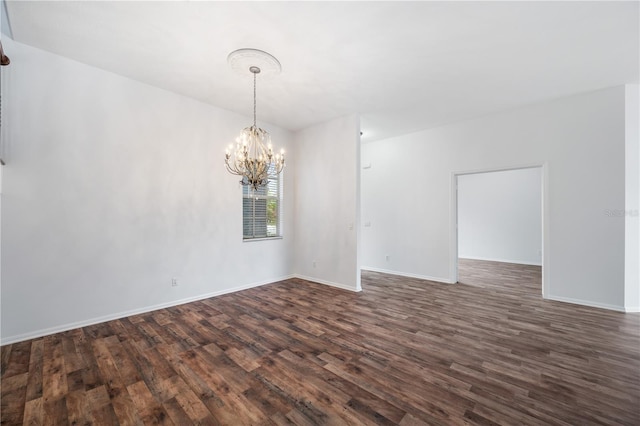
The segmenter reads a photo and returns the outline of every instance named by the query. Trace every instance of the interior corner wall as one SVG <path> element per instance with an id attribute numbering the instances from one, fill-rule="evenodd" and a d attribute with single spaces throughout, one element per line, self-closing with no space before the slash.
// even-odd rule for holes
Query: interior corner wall
<path id="1" fill-rule="evenodd" d="M 625 309 L 629 312 L 640 312 L 640 104 L 640 88 L 638 84 L 626 85 L 625 98 L 626 104 L 625 127 L 625 206 L 624 211 L 625 233 Z"/>
<path id="2" fill-rule="evenodd" d="M 11 86 L 2 82 L 5 159 L 1 212 L 2 278 L 1 298 L 2 344 L 271 282 L 291 276 L 293 245 L 293 202 L 286 202 L 293 191 L 295 168 L 287 168 L 284 177 L 284 239 L 244 243 L 242 237 L 241 187 L 236 176 L 226 173 L 223 162 L 224 150 L 251 119 L 43 51 L 3 38 L 4 49 L 11 56 L 11 65 L 2 71 L 10 74 Z M 292 133 L 267 125 L 275 142 L 294 154 Z M 171 287 L 172 278 L 177 278 L 179 286 Z"/>
<path id="3" fill-rule="evenodd" d="M 514 168 L 533 165 L 544 165 L 543 274 L 546 298 L 620 310 L 624 310 L 624 219 L 607 214 L 615 209 L 625 209 L 625 87 L 621 86 L 559 99 L 476 119 L 385 140 L 362 144 L 362 163 L 371 167 L 362 170 L 362 267 L 389 270 L 400 274 L 430 277 L 447 282 L 454 281 L 452 264 L 455 260 L 455 225 L 452 176 L 456 173 Z"/>
<path id="4" fill-rule="evenodd" d="M 457 188 L 458 206 L 457 210 L 458 228 L 458 256 L 462 258 L 534 265 L 541 265 L 542 241 L 542 167 L 533 167 L 523 169 L 467 174 L 458 176 Z"/>
<path id="5" fill-rule="evenodd" d="M 294 137 L 296 150 L 294 161 L 298 171 L 295 184 L 295 273 L 302 278 L 354 291 L 360 291 L 360 271 L 358 255 L 359 209 L 360 204 L 359 189 L 360 132 L 359 117 L 351 115 L 310 127 L 296 133 Z"/>

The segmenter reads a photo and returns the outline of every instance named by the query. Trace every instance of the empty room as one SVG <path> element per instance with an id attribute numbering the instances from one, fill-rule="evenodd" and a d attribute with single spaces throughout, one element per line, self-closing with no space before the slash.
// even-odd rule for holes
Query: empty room
<path id="1" fill-rule="evenodd" d="M 0 35 L 0 420 L 1 424 L 210 425 L 637 425 L 640 421 L 640 3 L 636 1 L 510 2 L 416 1 L 406 2 L 30 1 L 2 0 Z"/>

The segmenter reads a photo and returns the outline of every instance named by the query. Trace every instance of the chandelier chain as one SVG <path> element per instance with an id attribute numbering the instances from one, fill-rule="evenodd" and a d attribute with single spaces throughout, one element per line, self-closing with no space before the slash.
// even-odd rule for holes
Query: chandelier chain
<path id="1" fill-rule="evenodd" d="M 253 108 L 254 128 L 256 125 L 256 80 L 257 74 L 255 73 L 253 73 L 254 80 L 253 91 Z"/>

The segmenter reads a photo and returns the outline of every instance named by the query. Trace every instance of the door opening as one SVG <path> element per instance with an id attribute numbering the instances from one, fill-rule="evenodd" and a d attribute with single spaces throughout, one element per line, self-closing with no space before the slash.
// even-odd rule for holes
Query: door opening
<path id="1" fill-rule="evenodd" d="M 531 291 L 544 296 L 543 274 L 544 252 L 543 212 L 544 166 L 530 166 L 518 168 L 457 173 L 453 175 L 453 187 L 455 192 L 454 231 L 455 236 L 453 258 L 455 282 L 484 287 L 514 285 L 514 290 Z"/>

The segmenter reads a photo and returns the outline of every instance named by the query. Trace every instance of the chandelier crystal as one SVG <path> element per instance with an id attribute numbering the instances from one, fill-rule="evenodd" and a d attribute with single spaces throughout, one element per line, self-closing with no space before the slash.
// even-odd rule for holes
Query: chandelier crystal
<path id="1" fill-rule="evenodd" d="M 254 102 L 253 117 L 253 126 L 244 128 L 233 144 L 225 152 L 225 164 L 228 171 L 232 174 L 241 176 L 240 183 L 245 186 L 249 186 L 256 190 L 267 185 L 269 177 L 281 173 L 285 165 L 284 149 L 278 154 L 274 154 L 269 133 L 256 125 L 256 77 L 262 70 L 255 65 L 248 68 L 253 75 L 254 84 L 253 98 Z"/>

